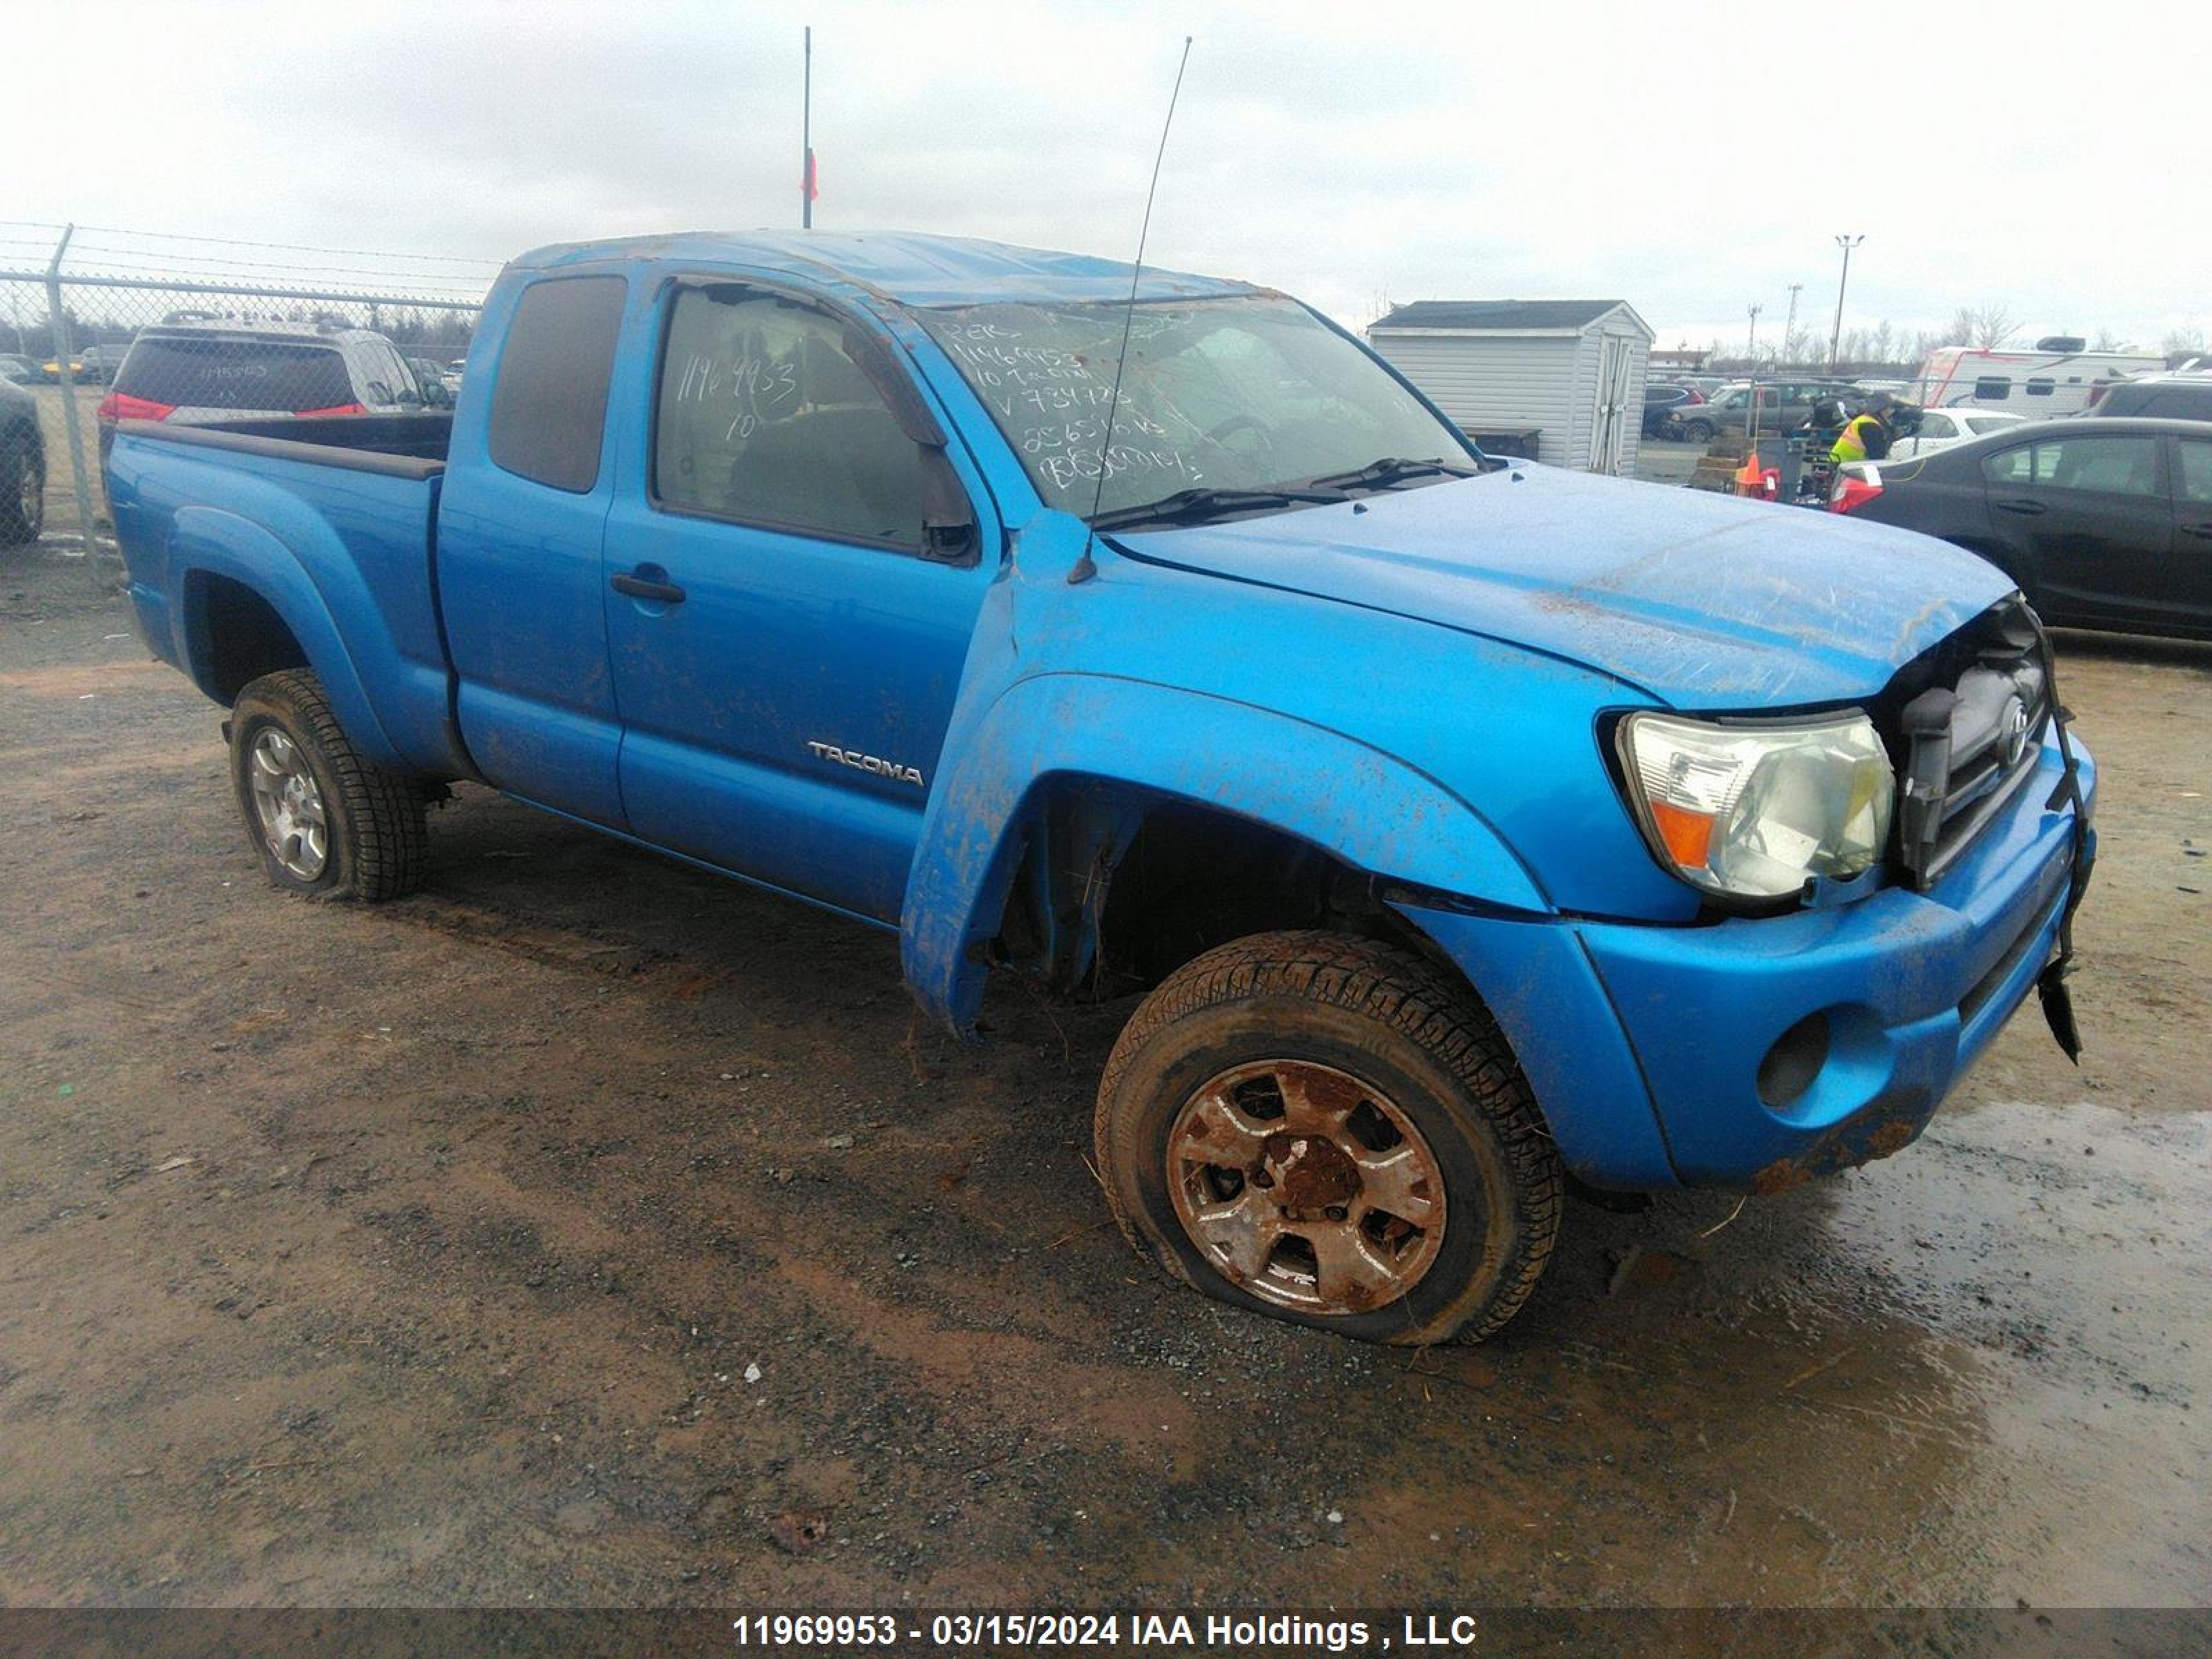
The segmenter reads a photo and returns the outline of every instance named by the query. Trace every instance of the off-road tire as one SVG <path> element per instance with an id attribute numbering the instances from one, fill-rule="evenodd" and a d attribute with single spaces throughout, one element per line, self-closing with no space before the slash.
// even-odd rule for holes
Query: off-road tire
<path id="1" fill-rule="evenodd" d="M 273 885 L 288 891 L 320 897 L 379 902 L 401 897 L 420 886 L 426 868 L 428 833 L 423 795 L 418 782 L 387 771 L 360 754 L 344 734 L 313 672 L 295 668 L 258 678 L 240 692 L 228 725 L 234 790 L 249 836 Z M 257 738 L 273 725 L 297 746 L 318 786 L 327 823 L 327 855 L 321 872 L 305 880 L 284 866 L 270 847 L 257 812 L 248 769 Z"/>
<path id="2" fill-rule="evenodd" d="M 15 547 L 36 543 L 42 533 L 44 517 L 43 493 L 46 478 L 44 458 L 32 444 L 0 436 L 0 547 Z M 26 483 L 35 481 L 35 489 L 27 489 Z"/>
<path id="3" fill-rule="evenodd" d="M 1468 992 L 1408 951 L 1343 933 L 1304 931 L 1257 934 L 1210 951 L 1177 970 L 1146 997 L 1117 1040 L 1102 1077 L 1093 1129 L 1099 1170 L 1112 1214 L 1134 1250 L 1168 1276 L 1235 1306 L 1365 1340 L 1415 1346 L 1486 1338 L 1504 1327 L 1532 1293 L 1551 1255 L 1560 1221 L 1565 1181 L 1528 1084 L 1494 1019 Z M 1430 1144 L 1443 1170 L 1448 1205 L 1442 1242 L 1432 1264 L 1402 1297 L 1365 1311 L 1311 1313 L 1293 1310 L 1242 1289 L 1206 1258 L 1178 1218 L 1169 1189 L 1168 1140 L 1177 1114 L 1206 1081 L 1244 1062 L 1285 1056 L 1329 1066 L 1390 1094 Z"/>

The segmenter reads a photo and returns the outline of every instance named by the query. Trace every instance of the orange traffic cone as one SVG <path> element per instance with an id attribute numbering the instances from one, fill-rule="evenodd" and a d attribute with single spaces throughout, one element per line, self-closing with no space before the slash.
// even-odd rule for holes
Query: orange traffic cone
<path id="1" fill-rule="evenodd" d="M 1733 476 L 1733 492 L 1741 495 L 1756 497 L 1765 495 L 1764 475 L 1755 445 L 1747 455 L 1743 464 Z"/>

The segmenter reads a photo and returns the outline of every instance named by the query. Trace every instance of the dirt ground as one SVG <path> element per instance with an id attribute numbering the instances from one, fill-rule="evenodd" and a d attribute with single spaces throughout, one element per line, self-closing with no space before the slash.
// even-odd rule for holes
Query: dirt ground
<path id="1" fill-rule="evenodd" d="M 2212 1601 L 2212 649 L 2067 637 L 2064 689 L 2105 770 L 2100 878 L 2081 922 L 2083 1066 L 2067 1066 L 2031 1008 L 1916 1146 L 1887 1163 L 1752 1205 L 1690 1195 L 1630 1215 L 1576 1205 L 1547 1281 L 1501 1340 L 1427 1353 L 1376 1350 L 1233 1314 L 1142 1273 L 1109 1225 L 1084 1161 L 1094 1078 L 1126 1007 L 1066 1012 L 1002 988 L 972 1052 L 915 1024 L 890 939 L 628 849 L 474 789 L 434 817 L 429 890 L 376 909 L 292 902 L 264 885 L 234 816 L 214 708 L 144 652 L 121 605 L 51 545 L 0 573 L 0 1603 L 423 1605 L 1416 1603 L 2187 1605 Z"/>

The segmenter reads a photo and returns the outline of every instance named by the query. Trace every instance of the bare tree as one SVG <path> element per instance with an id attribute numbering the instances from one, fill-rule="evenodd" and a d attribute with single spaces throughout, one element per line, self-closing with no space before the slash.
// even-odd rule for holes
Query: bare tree
<path id="1" fill-rule="evenodd" d="M 1961 307 L 1954 314 L 1950 325 L 1948 343 L 1966 345 L 1986 350 L 2001 348 L 2018 330 L 2020 324 L 2003 303 L 1991 301 L 1975 306 Z"/>
<path id="2" fill-rule="evenodd" d="M 2162 350 L 2169 356 L 2201 354 L 2206 349 L 2206 337 L 2203 329 L 2189 325 L 2170 331 L 2162 342 Z"/>

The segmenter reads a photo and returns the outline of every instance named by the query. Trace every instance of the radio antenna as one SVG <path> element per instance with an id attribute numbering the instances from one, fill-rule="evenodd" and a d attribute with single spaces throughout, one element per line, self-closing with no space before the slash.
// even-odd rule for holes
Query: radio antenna
<path id="1" fill-rule="evenodd" d="M 1124 331 L 1116 362 L 1093 503 L 1089 517 L 1095 519 L 1100 510 L 1118 411 L 1118 403 L 1131 334 L 1151 215 L 1166 146 L 1193 40 L 1186 35 L 1151 177 L 1125 313 Z M 1092 550 L 1096 533 L 1086 521 L 1086 538 L 1081 556 L 1070 570 L 1066 580 L 1072 585 L 1085 582 L 1097 574 Z"/>

